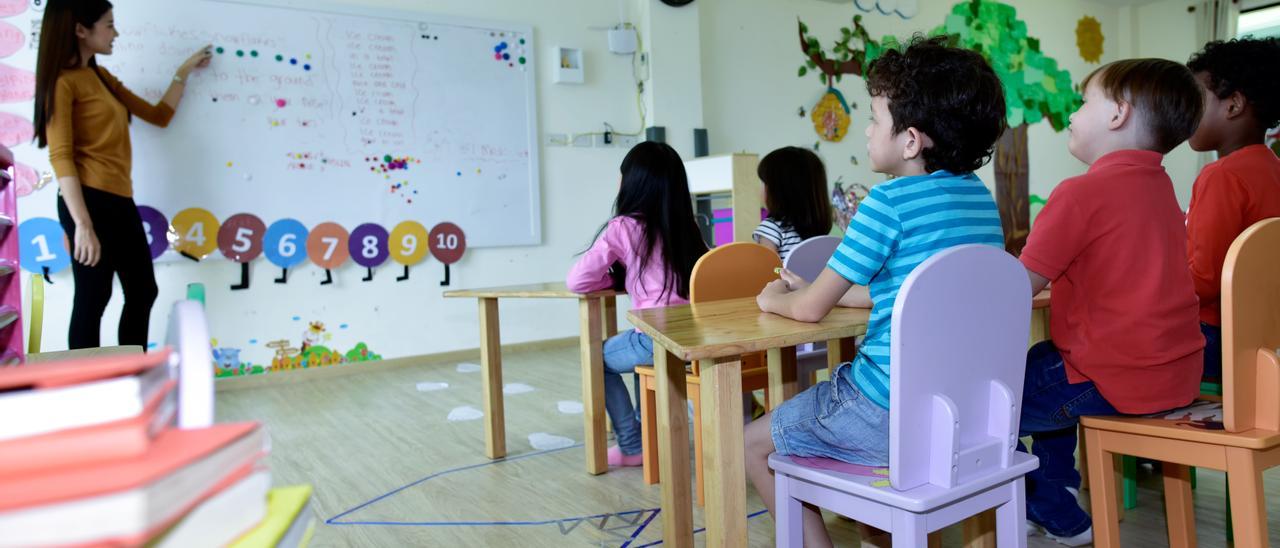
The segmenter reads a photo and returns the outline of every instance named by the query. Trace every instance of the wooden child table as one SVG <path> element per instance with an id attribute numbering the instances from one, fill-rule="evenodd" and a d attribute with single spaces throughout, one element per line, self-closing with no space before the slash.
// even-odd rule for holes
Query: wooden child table
<path id="1" fill-rule="evenodd" d="M 604 339 L 617 333 L 616 296 L 623 293 L 611 290 L 580 294 L 569 291 L 563 282 L 448 291 L 443 296 L 453 298 L 477 298 L 479 305 L 481 365 L 483 408 L 485 418 L 486 456 L 493 459 L 506 457 L 501 350 L 499 332 L 498 298 L 575 299 L 579 301 L 580 321 L 580 347 L 586 464 L 587 472 L 594 475 L 607 472 L 602 346 Z"/>

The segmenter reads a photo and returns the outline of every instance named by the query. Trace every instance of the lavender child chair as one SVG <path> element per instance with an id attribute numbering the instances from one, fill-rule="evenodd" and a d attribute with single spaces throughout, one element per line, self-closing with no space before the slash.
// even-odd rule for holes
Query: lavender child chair
<path id="1" fill-rule="evenodd" d="M 815 280 L 826 266 L 842 239 L 838 237 L 829 235 L 812 237 L 803 241 L 792 250 L 784 263 L 785 268 L 811 283 Z M 827 367 L 826 342 L 804 344 L 797 346 L 797 378 L 801 391 L 816 382 L 815 372 Z"/>
<path id="2" fill-rule="evenodd" d="M 1028 276 L 1019 262 L 999 248 L 967 244 L 943 251 L 925 261 L 906 278 L 893 310 L 891 352 L 890 467 L 886 470 L 875 470 L 824 459 L 803 459 L 771 454 L 769 464 L 776 474 L 777 504 L 776 534 L 778 547 L 802 547 L 802 503 L 811 503 L 892 533 L 895 546 L 925 546 L 928 534 L 995 507 L 997 516 L 997 543 L 1001 547 L 1026 546 L 1023 476 L 1038 466 L 1037 458 L 1016 451 L 1031 301 Z"/>
<path id="3" fill-rule="evenodd" d="M 841 242 L 841 237 L 829 236 L 817 236 L 804 240 L 793 249 L 784 263 L 784 267 L 807 281 L 812 283 L 826 266 Z"/>

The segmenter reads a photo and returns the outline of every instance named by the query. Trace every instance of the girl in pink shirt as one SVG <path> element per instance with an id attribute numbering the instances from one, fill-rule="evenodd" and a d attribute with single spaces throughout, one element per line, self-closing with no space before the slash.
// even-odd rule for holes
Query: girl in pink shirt
<path id="1" fill-rule="evenodd" d="M 694 219 L 686 174 L 680 156 L 669 145 L 644 141 L 633 148 L 621 163 L 621 185 L 614 206 L 614 217 L 601 228 L 594 243 L 569 271 L 566 283 L 571 291 L 583 293 L 612 288 L 625 289 L 631 299 L 633 310 L 688 303 L 690 277 L 694 264 L 707 250 Z M 618 443 L 608 450 L 608 463 L 614 466 L 639 466 L 642 462 L 639 417 L 621 375 L 634 372 L 636 365 L 653 363 L 652 339 L 638 330 L 617 334 L 605 342 L 603 351 L 605 403 Z"/>

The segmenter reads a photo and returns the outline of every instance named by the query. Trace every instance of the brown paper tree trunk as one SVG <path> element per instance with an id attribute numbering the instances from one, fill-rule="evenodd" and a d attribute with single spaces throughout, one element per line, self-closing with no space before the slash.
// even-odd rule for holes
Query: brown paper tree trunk
<path id="1" fill-rule="evenodd" d="M 995 197 L 1005 238 L 1006 249 L 1015 256 L 1019 255 L 1026 242 L 1030 229 L 1029 206 L 1029 163 L 1027 153 L 1027 124 L 1022 124 L 1008 129 L 996 143 L 994 168 L 996 181 Z"/>

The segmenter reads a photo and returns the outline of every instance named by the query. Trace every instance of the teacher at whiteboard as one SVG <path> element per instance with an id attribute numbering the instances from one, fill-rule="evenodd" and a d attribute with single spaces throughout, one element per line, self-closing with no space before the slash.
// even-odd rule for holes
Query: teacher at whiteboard
<path id="1" fill-rule="evenodd" d="M 178 68 L 160 103 L 154 105 L 135 95 L 96 61 L 96 54 L 111 55 L 116 32 L 111 3 L 105 0 L 49 0 L 43 19 L 37 61 L 34 125 L 39 148 L 48 146 L 50 162 L 59 182 L 58 217 L 72 245 L 75 292 L 69 332 L 70 349 L 98 347 L 101 319 L 111 295 L 113 277 L 118 274 L 125 297 L 118 333 L 119 344 L 147 347 L 150 310 L 158 293 L 146 234 L 132 196 L 130 126 L 132 116 L 164 128 L 175 114 L 189 73 L 210 63 L 210 47 L 201 48 Z"/>

